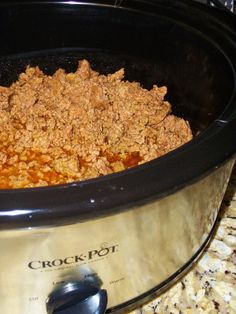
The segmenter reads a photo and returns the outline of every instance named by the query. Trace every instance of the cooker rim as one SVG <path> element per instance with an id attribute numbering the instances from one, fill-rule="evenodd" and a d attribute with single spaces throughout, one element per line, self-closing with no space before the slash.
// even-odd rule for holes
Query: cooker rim
<path id="1" fill-rule="evenodd" d="M 189 142 L 167 154 L 144 164 L 124 171 L 83 181 L 46 187 L 4 190 L 0 190 L 0 225 L 5 228 L 41 225 L 71 223 L 76 216 L 76 221 L 82 221 L 96 218 L 128 209 L 151 200 L 162 198 L 181 189 L 182 188 L 199 180 L 234 156 L 236 152 L 236 142 L 233 137 L 236 132 L 236 62 L 232 63 L 232 58 L 229 59 L 234 77 L 234 87 L 230 101 L 222 114 L 199 135 Z M 212 10 L 198 3 L 182 0 L 179 5 L 189 5 L 197 10 L 207 10 L 205 14 L 213 15 Z M 227 42 L 234 46 L 233 54 L 236 60 L 236 45 L 235 37 L 230 31 L 231 27 L 222 30 L 227 36 Z M 108 1 L 79 1 L 75 4 L 92 5 L 98 5 Z M 29 3 L 51 4 L 52 1 L 35 0 Z M 141 0 L 137 3 L 155 5 L 153 0 L 145 1 Z M 143 188 L 144 183 L 152 186 L 148 191 Z M 65 1 L 54 1 L 55 4 L 69 4 Z M 226 15 L 232 13 L 218 12 L 219 15 Z M 6 4 L 15 4 L 19 1 L 13 1 Z M 167 174 L 172 171 L 171 179 Z M 216 23 L 214 15 L 212 23 Z M 143 184 L 136 185 L 141 180 Z M 205 159 L 206 153 L 209 158 Z M 220 22 L 218 26 L 222 26 Z"/>

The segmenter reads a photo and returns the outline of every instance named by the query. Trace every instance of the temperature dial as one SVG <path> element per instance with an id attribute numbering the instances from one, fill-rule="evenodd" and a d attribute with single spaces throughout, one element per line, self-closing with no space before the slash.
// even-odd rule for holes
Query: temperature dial
<path id="1" fill-rule="evenodd" d="M 47 312 L 49 314 L 104 314 L 106 310 L 107 304 L 107 292 L 87 282 L 68 282 L 57 289 L 50 294 L 46 302 Z"/>

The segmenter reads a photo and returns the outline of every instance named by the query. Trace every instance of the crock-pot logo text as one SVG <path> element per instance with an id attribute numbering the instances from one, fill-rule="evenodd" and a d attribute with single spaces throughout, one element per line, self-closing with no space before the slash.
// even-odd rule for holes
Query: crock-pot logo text
<path id="1" fill-rule="evenodd" d="M 63 266 L 67 266 L 75 264 L 79 264 L 88 263 L 92 261 L 101 259 L 117 252 L 118 250 L 118 246 L 120 245 L 104 246 L 104 244 L 98 249 L 90 250 L 90 251 L 76 255 L 63 258 L 56 258 L 52 260 L 37 260 L 29 262 L 28 265 L 29 268 L 35 270 L 44 269 Z"/>

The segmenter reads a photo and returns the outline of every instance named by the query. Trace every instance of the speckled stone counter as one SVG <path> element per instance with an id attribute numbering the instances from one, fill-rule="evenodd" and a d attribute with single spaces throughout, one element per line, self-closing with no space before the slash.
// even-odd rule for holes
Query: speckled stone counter
<path id="1" fill-rule="evenodd" d="M 226 314 L 232 314 L 236 313 L 236 166 L 235 166 L 223 201 L 217 228 L 214 236 L 205 252 L 195 265 L 184 277 L 171 288 L 156 299 L 142 307 L 137 309 L 129 314 L 165 314 L 196 314 L 200 313 L 213 314 L 221 313 Z"/>

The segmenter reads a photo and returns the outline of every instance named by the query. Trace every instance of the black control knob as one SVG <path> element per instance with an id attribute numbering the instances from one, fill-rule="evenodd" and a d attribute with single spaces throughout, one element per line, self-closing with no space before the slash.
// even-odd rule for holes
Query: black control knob
<path id="1" fill-rule="evenodd" d="M 104 314 L 106 310 L 107 304 L 107 292 L 95 286 L 88 282 L 68 282 L 57 289 L 50 294 L 47 300 L 46 305 L 48 314 Z"/>

